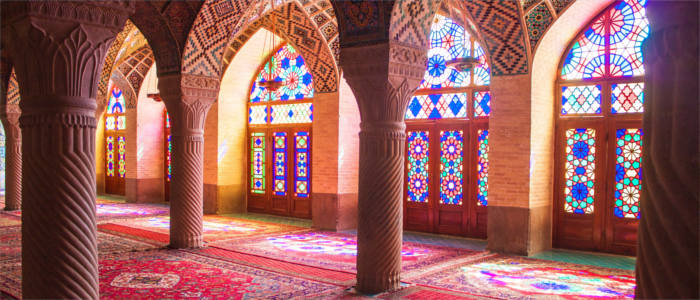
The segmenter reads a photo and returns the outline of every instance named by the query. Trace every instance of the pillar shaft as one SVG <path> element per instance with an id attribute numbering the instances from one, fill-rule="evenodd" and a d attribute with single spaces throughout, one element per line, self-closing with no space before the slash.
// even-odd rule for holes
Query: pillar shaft
<path id="1" fill-rule="evenodd" d="M 363 123 L 360 135 L 360 155 L 358 213 L 358 247 L 357 270 L 357 288 L 363 292 L 374 293 L 398 288 L 400 283 L 403 218 L 402 213 L 403 162 L 405 145 L 405 122 L 387 122 L 385 123 Z"/>
<path id="2" fill-rule="evenodd" d="M 21 209 L 22 199 L 21 187 L 22 181 L 22 168 L 21 133 L 19 125 L 19 119 L 20 113 L 18 112 L 7 112 L 5 116 L 1 116 L 5 132 L 6 139 L 5 146 L 5 169 L 6 173 L 5 182 L 5 210 L 17 210 Z"/>
<path id="3" fill-rule="evenodd" d="M 170 229 L 170 246 L 174 248 L 196 248 L 202 246 L 203 190 L 203 168 L 204 128 L 207 112 L 216 99 L 219 83 L 217 78 L 176 74 L 159 77 L 159 84 L 160 94 L 166 105 L 171 121 L 171 134 L 173 142 L 172 157 L 172 175 L 170 197 L 171 208 Z"/>
<path id="4" fill-rule="evenodd" d="M 390 42 L 368 46 L 345 48 L 341 49 L 341 64 L 345 73 L 344 75 L 357 100 L 362 122 L 360 136 L 359 170 L 357 288 L 359 292 L 372 294 L 398 288 L 400 283 L 403 214 L 402 205 L 404 171 L 405 133 L 404 117 L 407 104 L 422 78 L 426 61 L 426 49 Z"/>
<path id="5" fill-rule="evenodd" d="M 133 9 L 128 3 L 118 2 L 89 3 L 85 2 L 2 2 L 3 19 L 2 38 L 15 68 L 21 96 L 19 121 L 22 137 L 22 289 L 24 298 L 39 299 L 99 299 L 96 217 L 95 172 L 95 109 L 96 79 L 101 69 L 107 49 Z"/>
<path id="6" fill-rule="evenodd" d="M 698 72 L 699 31 L 698 16 L 699 3 L 694 1 L 682 2 L 650 1 L 647 10 L 652 32 L 644 45 L 645 83 L 643 157 L 642 161 L 644 178 L 640 203 L 641 211 L 638 238 L 638 254 L 636 270 L 637 285 L 636 294 L 637 298 L 695 299 L 699 297 L 698 248 L 698 183 L 699 179 L 698 118 L 699 111 Z"/>

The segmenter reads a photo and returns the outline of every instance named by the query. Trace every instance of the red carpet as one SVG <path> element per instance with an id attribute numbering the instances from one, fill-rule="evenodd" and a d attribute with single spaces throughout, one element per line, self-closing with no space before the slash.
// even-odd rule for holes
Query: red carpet
<path id="1" fill-rule="evenodd" d="M 0 212 L 0 227 L 15 226 L 19 226 L 21 223 L 21 218 L 15 215 L 9 214 L 6 212 Z"/>

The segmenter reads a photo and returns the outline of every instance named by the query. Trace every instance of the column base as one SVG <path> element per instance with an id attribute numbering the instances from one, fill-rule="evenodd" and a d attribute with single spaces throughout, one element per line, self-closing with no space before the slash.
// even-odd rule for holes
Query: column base
<path id="1" fill-rule="evenodd" d="M 203 248 L 203 239 L 201 235 L 197 237 L 183 237 L 175 238 L 171 237 L 171 241 L 168 247 L 174 249 L 184 249 Z"/>
<path id="2" fill-rule="evenodd" d="M 357 229 L 357 208 L 358 194 L 354 193 L 350 194 L 318 193 L 312 193 L 313 200 L 312 211 L 313 227 L 319 229 L 326 230 L 339 231 L 353 229 Z"/>
<path id="3" fill-rule="evenodd" d="M 495 252 L 528 256 L 551 248 L 552 242 L 552 211 L 551 206 L 547 206 L 532 208 L 497 206 L 488 206 L 488 241 L 487 250 Z"/>
<path id="4" fill-rule="evenodd" d="M 357 282 L 355 289 L 359 292 L 363 294 L 376 294 L 384 292 L 396 290 L 400 287 L 400 273 L 398 272 L 391 274 L 374 274 L 370 276 L 362 276 L 358 271 Z"/>
<path id="5" fill-rule="evenodd" d="M 16 211 L 21 209 L 19 208 L 9 207 L 7 206 L 2 210 L 7 211 Z"/>

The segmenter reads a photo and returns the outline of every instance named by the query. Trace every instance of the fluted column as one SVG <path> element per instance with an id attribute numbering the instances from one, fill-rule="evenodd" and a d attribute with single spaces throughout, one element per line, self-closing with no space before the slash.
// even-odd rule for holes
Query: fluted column
<path id="1" fill-rule="evenodd" d="M 4 108 L 0 105 L 0 119 L 2 121 L 5 132 L 6 139 L 5 146 L 5 209 L 9 211 L 21 209 L 22 199 L 21 187 L 22 181 L 22 168 L 21 131 L 19 125 L 20 112 L 16 104 L 11 107 Z"/>
<path id="2" fill-rule="evenodd" d="M 0 56 L 0 85 L 2 88 L 0 94 L 0 121 L 3 125 L 6 139 L 5 148 L 5 169 L 6 173 L 5 180 L 5 205 L 4 209 L 9 211 L 21 209 L 21 133 L 19 125 L 19 119 L 21 112 L 19 106 L 19 98 L 16 75 L 14 74 L 8 53 L 2 53 Z"/>
<path id="3" fill-rule="evenodd" d="M 407 103 L 422 77 L 426 59 L 426 50 L 398 44 L 386 43 L 369 46 L 346 48 L 341 49 L 341 65 L 345 73 L 344 75 L 357 100 L 362 120 L 360 136 L 360 153 L 358 207 L 358 231 L 357 290 L 363 293 L 376 293 L 398 288 L 400 283 L 402 235 L 402 206 L 405 141 L 405 128 L 404 117 Z"/>
<path id="4" fill-rule="evenodd" d="M 170 196 L 170 248 L 196 248 L 202 246 L 203 190 L 203 164 L 204 126 L 207 112 L 217 97 L 219 83 L 218 78 L 177 74 L 159 77 L 159 90 L 170 116 L 173 146 L 172 153 L 172 178 Z"/>
<path id="5" fill-rule="evenodd" d="M 19 122 L 22 129 L 22 289 L 24 298 L 39 299 L 99 299 L 96 229 L 95 160 L 95 100 L 97 77 L 102 66 L 107 49 L 133 9 L 130 3 L 112 2 L 81 2 L 43 1 L 39 2 L 2 2 L 3 25 L 2 32 L 3 44 L 9 48 L 10 57 L 14 65 L 21 94 L 20 108 L 22 112 Z"/>
<path id="6" fill-rule="evenodd" d="M 636 273 L 637 283 L 636 298 L 697 299 L 699 295 L 698 255 L 699 251 L 698 243 L 699 159 L 698 138 L 700 134 L 698 121 L 699 109 L 698 74 L 699 28 L 699 3 L 695 1 L 650 1 L 646 11 L 650 22 L 651 33 L 644 47 L 645 83 L 643 161 L 644 180 L 642 189 Z"/>

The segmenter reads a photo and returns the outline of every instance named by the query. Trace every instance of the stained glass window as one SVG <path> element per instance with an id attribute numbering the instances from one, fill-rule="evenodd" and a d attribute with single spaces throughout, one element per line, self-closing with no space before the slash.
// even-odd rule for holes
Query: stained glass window
<path id="1" fill-rule="evenodd" d="M 313 78 L 302 57 L 292 45 L 285 44 L 268 59 L 260 69 L 251 86 L 248 108 L 248 123 L 251 128 L 265 128 L 274 125 L 274 129 L 252 137 L 251 146 L 251 171 L 252 193 L 270 196 L 309 198 L 311 186 L 310 168 L 311 164 L 310 131 L 313 120 L 313 103 L 314 89 Z M 270 168 L 271 175 L 268 179 L 264 174 L 266 158 L 271 163 Z M 260 82 L 274 82 L 280 83 L 279 87 L 260 86 Z M 270 151 L 265 152 L 265 138 L 271 145 Z M 266 193 L 265 184 L 267 179 L 272 193 Z"/>
<path id="2" fill-rule="evenodd" d="M 283 100 L 295 100 L 313 97 L 314 93 L 313 82 L 312 76 L 309 71 L 302 56 L 291 45 L 286 44 L 277 51 L 264 66 L 256 77 L 251 90 L 250 102 L 254 103 L 261 102 Z M 273 90 L 258 85 L 262 81 L 278 81 L 283 83 L 279 89 Z"/>
<path id="3" fill-rule="evenodd" d="M 309 161 L 310 157 L 309 153 L 310 145 L 310 139 L 309 132 L 303 131 L 295 132 L 295 145 L 294 180 L 295 196 L 305 198 L 309 197 L 309 190 L 308 192 L 310 178 L 309 173 Z"/>
<path id="4" fill-rule="evenodd" d="M 489 141 L 488 137 L 489 131 L 480 129 L 477 134 L 478 136 L 477 145 L 478 143 L 477 158 L 478 162 L 477 163 L 477 198 L 478 200 L 477 205 L 482 206 L 487 206 L 488 200 L 488 179 L 489 159 L 488 155 L 489 151 Z"/>
<path id="5" fill-rule="evenodd" d="M 643 112 L 644 94 L 644 83 L 622 83 L 618 84 L 612 84 L 612 105 L 611 109 L 613 114 L 622 113 L 639 113 Z"/>
<path id="6" fill-rule="evenodd" d="M 408 106 L 405 117 L 407 119 L 432 119 L 455 118 L 461 118 L 466 117 L 466 103 L 467 95 L 464 93 L 459 93 L 455 94 L 441 94 L 421 95 L 413 97 Z"/>
<path id="7" fill-rule="evenodd" d="M 125 100 L 123 92 L 117 87 L 113 85 L 111 89 L 110 96 L 107 105 L 107 110 L 105 116 L 105 128 L 106 132 L 105 143 L 106 159 L 106 173 L 108 177 L 119 177 L 124 178 L 126 171 L 126 143 L 124 135 L 126 127 Z"/>
<path id="8" fill-rule="evenodd" d="M 117 139 L 118 163 L 118 171 L 119 177 L 125 178 L 126 168 L 126 158 L 125 153 L 126 155 L 126 146 L 125 137 L 120 135 Z"/>
<path id="9" fill-rule="evenodd" d="M 474 117 L 482 117 L 489 116 L 491 111 L 490 107 L 491 93 L 488 91 L 478 91 L 474 93 Z"/>
<path id="10" fill-rule="evenodd" d="M 310 103 L 297 103 L 291 104 L 270 105 L 270 124 L 291 124 L 308 123 L 312 123 L 313 119 L 312 110 L 313 112 L 313 105 Z"/>
<path id="11" fill-rule="evenodd" d="M 166 140 L 166 154 L 165 152 L 166 160 L 166 181 L 169 182 L 171 181 L 172 173 L 172 164 L 171 160 L 172 152 L 172 136 L 170 133 L 170 129 L 171 127 L 169 115 L 166 110 L 165 115 L 166 122 L 165 120 Z"/>
<path id="12" fill-rule="evenodd" d="M 408 152 L 407 156 L 408 158 L 407 185 L 408 201 L 415 202 L 428 202 L 428 194 L 429 148 L 429 131 L 409 131 L 407 135 Z"/>
<path id="13" fill-rule="evenodd" d="M 565 183 L 565 211 L 569 213 L 584 214 L 590 214 L 594 212 L 595 174 L 595 168 L 596 148 L 595 141 L 596 133 L 595 129 L 587 128 L 579 128 L 566 130 Z"/>
<path id="14" fill-rule="evenodd" d="M 4 192 L 5 190 L 5 174 L 6 174 L 5 158 L 6 148 L 5 150 L 6 145 L 5 144 L 6 140 L 4 128 L 1 122 L 0 125 L 0 192 Z"/>
<path id="15" fill-rule="evenodd" d="M 579 37 L 568 52 L 563 65 L 561 75 L 563 80 L 575 80 L 608 77 L 620 77 L 638 76 L 644 74 L 642 49 L 642 44 L 649 34 L 649 25 L 645 13 L 646 0 L 625 0 L 619 2 L 604 13 L 591 22 L 591 24 Z"/>
<path id="16" fill-rule="evenodd" d="M 615 198 L 614 211 L 614 215 L 621 218 L 640 218 L 639 201 L 641 193 L 642 171 L 641 167 L 642 159 L 642 140 L 643 130 L 634 128 L 636 129 L 616 129 L 615 172 L 615 183 L 614 194 Z"/>
<path id="17" fill-rule="evenodd" d="M 443 204 L 451 204 L 462 205 L 463 167 L 463 148 L 464 142 L 462 130 L 456 130 L 454 131 L 440 131 L 440 197 Z"/>
<path id="18" fill-rule="evenodd" d="M 437 14 L 433 19 L 430 35 L 430 47 L 424 76 L 416 92 L 408 103 L 404 117 L 408 126 L 407 134 L 406 177 L 406 202 L 411 204 L 411 208 L 432 207 L 443 205 L 469 210 L 487 204 L 487 170 L 488 166 L 487 131 L 492 101 L 492 96 L 488 88 L 491 78 L 491 71 L 485 50 L 472 33 L 473 26 L 467 27 L 458 20 Z M 473 67 L 463 70 L 448 65 L 449 61 L 463 58 L 472 58 L 476 60 Z M 465 191 L 465 185 L 478 184 L 479 188 L 468 187 Z M 407 222 L 411 223 L 424 221 L 412 220 L 407 216 Z M 470 179 L 474 176 L 477 169 L 479 178 Z M 436 215 L 431 218 L 441 218 Z"/>
<path id="19" fill-rule="evenodd" d="M 265 133 L 255 132 L 251 134 L 251 193 L 265 194 Z"/>
<path id="20" fill-rule="evenodd" d="M 562 102 L 561 115 L 574 114 L 601 114 L 601 85 L 589 85 L 587 86 L 562 86 L 562 95 L 561 100 Z"/>
<path id="21" fill-rule="evenodd" d="M 113 136 L 109 136 L 107 137 L 106 138 L 106 168 L 107 176 L 111 177 L 115 175 L 115 149 L 114 138 Z"/>

